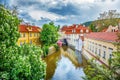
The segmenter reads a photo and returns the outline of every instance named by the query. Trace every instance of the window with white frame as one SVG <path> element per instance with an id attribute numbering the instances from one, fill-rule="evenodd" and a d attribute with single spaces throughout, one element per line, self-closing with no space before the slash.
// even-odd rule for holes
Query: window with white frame
<path id="1" fill-rule="evenodd" d="M 103 58 L 106 59 L 106 46 L 103 46 Z"/>
<path id="2" fill-rule="evenodd" d="M 99 45 L 97 45 L 97 53 L 99 56 Z"/>
<path id="3" fill-rule="evenodd" d="M 97 54 L 97 42 L 95 45 L 95 54 Z"/>
<path id="4" fill-rule="evenodd" d="M 99 50 L 98 55 L 101 56 L 101 45 L 99 45 Z"/>
<path id="5" fill-rule="evenodd" d="M 32 33 L 30 33 L 30 37 L 32 37 Z"/>
<path id="6" fill-rule="evenodd" d="M 90 52 L 91 50 L 91 41 L 90 43 Z"/>
<path id="7" fill-rule="evenodd" d="M 109 58 L 110 59 L 112 59 L 112 55 L 113 49 L 112 48 L 108 48 Z"/>
<path id="8" fill-rule="evenodd" d="M 92 44 L 92 52 L 94 52 L 94 41 Z"/>
<path id="9" fill-rule="evenodd" d="M 89 43 L 89 49 L 90 51 L 91 44 L 90 40 Z"/>

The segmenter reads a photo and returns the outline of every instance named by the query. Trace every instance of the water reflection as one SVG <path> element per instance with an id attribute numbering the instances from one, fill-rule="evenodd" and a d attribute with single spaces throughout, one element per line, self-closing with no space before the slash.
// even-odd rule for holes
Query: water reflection
<path id="1" fill-rule="evenodd" d="M 81 77 L 86 75 L 84 74 L 83 69 L 82 67 L 76 68 L 69 59 L 63 56 L 62 56 L 61 60 L 58 61 L 57 65 L 58 65 L 56 69 L 53 77 L 52 80 L 83 80 Z"/>
<path id="2" fill-rule="evenodd" d="M 85 61 L 84 57 L 82 57 L 83 61 L 82 59 L 82 64 L 79 64 L 79 63 L 75 57 L 69 53 L 67 53 L 67 49 L 65 49 L 61 48 L 60 51 L 59 51 L 48 56 L 44 59 L 47 65 L 46 72 L 46 79 L 44 80 L 82 80 L 81 76 L 85 76 L 84 72 L 83 71 L 83 66 L 86 65 L 86 59 Z"/>

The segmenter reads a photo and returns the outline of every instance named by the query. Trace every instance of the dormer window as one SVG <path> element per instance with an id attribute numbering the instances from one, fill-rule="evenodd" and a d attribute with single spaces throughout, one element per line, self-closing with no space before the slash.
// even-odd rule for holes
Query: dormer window
<path id="1" fill-rule="evenodd" d="M 115 29 L 112 29 L 112 32 L 115 32 Z"/>

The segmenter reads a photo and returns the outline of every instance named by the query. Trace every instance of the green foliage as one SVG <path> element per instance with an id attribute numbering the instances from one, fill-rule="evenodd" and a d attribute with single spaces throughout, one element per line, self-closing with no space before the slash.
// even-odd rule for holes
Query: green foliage
<path id="1" fill-rule="evenodd" d="M 57 28 L 55 26 L 53 22 L 52 22 L 48 24 L 44 24 L 42 28 L 42 30 L 40 34 L 41 35 L 40 40 L 42 41 L 43 45 L 50 45 L 56 43 L 57 39 L 58 41 L 58 37 Z"/>
<path id="2" fill-rule="evenodd" d="M 4 54 L 3 59 L 4 61 L 1 63 L 0 68 L 1 69 L 0 72 L 0 78 L 3 79 L 3 78 L 5 79 L 20 80 L 35 80 L 44 79 L 45 75 L 46 64 L 45 66 L 45 64 L 41 59 L 42 50 L 38 47 L 30 45 L 24 45 L 20 47 L 16 46 L 12 46 L 7 49 L 3 50 L 8 53 L 6 54 Z"/>
<path id="3" fill-rule="evenodd" d="M 91 21 L 86 22 L 82 23 L 82 24 L 86 26 L 91 26 L 89 25 L 93 22 Z"/>
<path id="4" fill-rule="evenodd" d="M 49 50 L 49 46 L 45 45 L 44 44 L 43 49 L 42 47 L 44 57 L 48 55 Z"/>
<path id="5" fill-rule="evenodd" d="M 97 26 L 97 31 L 101 31 L 106 28 L 107 28 L 111 25 L 114 26 L 118 25 L 119 21 L 120 21 L 120 17 L 119 12 L 118 12 L 115 10 L 109 10 L 108 12 L 104 11 L 106 12 L 100 13 L 99 17 L 100 16 L 99 18 L 98 16 L 98 20 L 93 21 L 91 24 L 95 25 L 96 28 Z"/>
<path id="6" fill-rule="evenodd" d="M 18 30 L 19 20 L 15 14 L 13 16 L 10 11 L 6 9 L 2 6 L 0 4 L 0 79 L 3 80 L 37 80 L 44 79 L 46 71 L 45 73 L 46 66 L 45 64 L 41 59 L 41 57 L 42 51 L 40 47 L 38 47 L 30 45 L 24 45 L 20 47 L 16 45 L 17 39 L 18 41 L 19 34 Z"/>
<path id="7" fill-rule="evenodd" d="M 89 28 L 94 32 L 98 31 L 97 30 L 93 24 L 90 24 Z"/>
<path id="8" fill-rule="evenodd" d="M 57 44 L 53 44 L 53 45 L 57 52 L 59 50 L 59 46 Z"/>
<path id="9" fill-rule="evenodd" d="M 118 25 L 118 24 L 120 20 L 120 18 L 114 18 L 112 19 L 106 19 L 93 21 L 91 24 L 95 25 L 96 28 L 97 26 L 97 31 L 102 31 L 104 29 L 109 27 L 110 25 L 114 26 Z"/>
<path id="10" fill-rule="evenodd" d="M 88 79 L 89 80 L 110 80 L 111 78 L 109 74 L 110 74 L 110 71 L 103 66 L 95 63 L 93 61 L 91 62 L 90 63 L 88 66 L 86 66 L 84 70 L 86 74 L 86 77 L 83 77 L 84 80 Z"/>
<path id="11" fill-rule="evenodd" d="M 119 73 L 120 67 L 120 32 L 116 35 L 118 35 L 118 39 L 115 41 L 117 41 L 115 45 L 117 46 L 117 51 L 115 52 L 113 52 L 113 57 L 111 61 L 111 64 L 110 69 L 114 72 L 112 73 L 117 73 L 119 75 L 115 76 L 115 78 L 116 80 L 120 79 L 120 71 Z"/>
<path id="12" fill-rule="evenodd" d="M 57 31 L 59 31 L 60 27 L 60 25 L 57 26 Z"/>
<path id="13" fill-rule="evenodd" d="M 18 28 L 18 24 L 19 26 L 20 21 L 17 17 L 17 16 L 12 14 L 9 10 L 5 9 L 1 4 L 0 7 L 0 45 L 6 44 L 6 47 L 9 47 L 11 45 L 15 45 L 18 39 L 19 35 Z"/>

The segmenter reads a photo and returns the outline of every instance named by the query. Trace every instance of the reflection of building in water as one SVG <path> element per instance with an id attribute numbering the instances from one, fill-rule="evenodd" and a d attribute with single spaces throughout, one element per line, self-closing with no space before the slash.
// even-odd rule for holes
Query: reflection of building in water
<path id="1" fill-rule="evenodd" d="M 79 55 L 81 56 L 79 57 L 80 56 L 76 54 L 75 51 L 70 48 L 68 48 L 66 52 L 65 50 L 64 54 L 63 52 L 64 56 L 68 57 L 71 61 L 76 67 L 77 68 L 85 66 L 87 63 L 87 62 L 83 55 Z M 80 58 L 82 59 L 82 63 L 80 63 L 78 62 L 78 58 Z"/>
<path id="2" fill-rule="evenodd" d="M 87 34 L 84 39 L 84 45 L 83 54 L 88 58 L 90 59 L 93 58 L 99 59 L 97 60 L 103 64 L 108 65 L 108 61 L 113 57 L 112 52 L 117 50 L 115 49 L 117 48 L 113 45 L 114 41 L 115 43 L 117 38 L 116 32 L 96 32 L 88 34 Z"/>
<path id="3" fill-rule="evenodd" d="M 60 51 L 53 53 L 52 53 L 45 58 L 44 59 L 47 65 L 46 72 L 46 79 L 44 80 L 51 80 L 51 79 L 54 75 L 57 68 L 57 67 L 61 66 L 58 64 L 62 62 L 60 62 L 61 60 L 64 61 L 65 63 L 69 63 L 65 60 L 65 62 L 64 60 L 66 57 L 68 61 L 69 59 L 70 64 L 71 62 L 73 67 L 75 67 L 75 69 L 77 69 L 81 67 L 84 68 L 82 67 L 88 63 L 85 63 L 86 62 L 84 58 L 83 61 L 84 61 L 84 65 L 82 65 L 78 64 L 78 62 L 76 58 L 76 57 L 73 56 L 72 53 L 68 53 L 67 51 L 68 51 L 69 48 L 65 48 L 67 49 L 65 52 L 64 50 L 61 46 Z M 69 51 L 71 52 L 75 52 L 74 51 L 70 49 Z M 71 64 L 69 65 L 67 65 L 68 67 L 71 66 Z M 61 74 L 63 73 L 59 72 L 57 73 L 61 73 Z M 63 63 L 62 65 L 64 65 Z"/>

